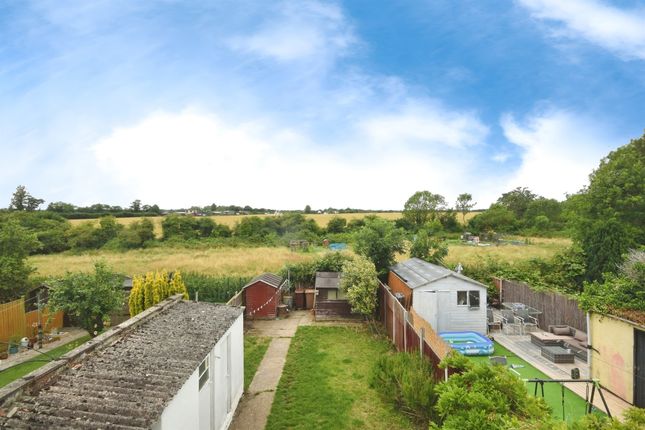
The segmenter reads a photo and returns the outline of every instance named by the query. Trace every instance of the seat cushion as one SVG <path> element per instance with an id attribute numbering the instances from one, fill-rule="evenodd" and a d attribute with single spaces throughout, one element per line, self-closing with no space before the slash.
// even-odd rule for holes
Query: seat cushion
<path id="1" fill-rule="evenodd" d="M 552 327 L 552 332 L 556 335 L 569 335 L 570 333 L 570 331 L 568 327 Z"/>
<path id="2" fill-rule="evenodd" d="M 586 342 L 587 340 L 587 334 L 583 332 L 580 330 L 576 330 L 574 336 L 575 339 L 581 342 Z"/>

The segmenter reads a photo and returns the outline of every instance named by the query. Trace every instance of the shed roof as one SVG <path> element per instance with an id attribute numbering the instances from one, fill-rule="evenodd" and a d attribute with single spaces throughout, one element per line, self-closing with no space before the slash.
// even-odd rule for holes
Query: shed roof
<path id="1" fill-rule="evenodd" d="M 272 273 L 264 273 L 254 278 L 243 287 L 245 288 L 257 282 L 261 281 L 268 285 L 276 288 L 280 288 L 285 280 L 280 276 L 276 275 Z"/>
<path id="2" fill-rule="evenodd" d="M 434 282 L 447 277 L 454 277 L 481 287 L 486 288 L 484 284 L 446 268 L 430 263 L 416 257 L 397 263 L 389 269 L 397 274 L 406 284 L 409 288 L 414 289 Z"/>
<path id="3" fill-rule="evenodd" d="M 340 288 L 341 272 L 316 272 L 315 285 L 315 289 L 336 289 Z"/>
<path id="4" fill-rule="evenodd" d="M 40 378 L 46 379 L 53 376 L 53 381 L 48 381 L 27 396 L 23 393 L 4 413 L 17 408 L 11 418 L 0 418 L 0 427 L 40 429 L 60 428 L 95 429 L 138 429 L 149 428 L 158 421 L 164 409 L 205 357 L 242 312 L 242 308 L 223 305 L 175 300 L 170 304 L 150 313 L 129 329 L 119 333 L 119 326 L 127 327 L 136 317 L 115 328 L 116 333 L 102 338 L 101 345 L 88 352 L 91 345 L 86 344 L 65 355 L 81 357 L 73 363 L 50 363 L 52 370 L 38 374 Z M 3 392 L 2 400 L 10 398 Z"/>

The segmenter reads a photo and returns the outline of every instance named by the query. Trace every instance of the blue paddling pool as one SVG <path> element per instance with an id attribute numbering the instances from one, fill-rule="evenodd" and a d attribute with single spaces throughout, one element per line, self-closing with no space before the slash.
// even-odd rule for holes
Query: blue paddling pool
<path id="1" fill-rule="evenodd" d="M 486 337 L 478 333 L 470 331 L 466 331 L 462 332 L 442 332 L 438 335 L 454 349 L 464 355 L 491 355 L 494 351 L 494 346 L 492 341 Z"/>

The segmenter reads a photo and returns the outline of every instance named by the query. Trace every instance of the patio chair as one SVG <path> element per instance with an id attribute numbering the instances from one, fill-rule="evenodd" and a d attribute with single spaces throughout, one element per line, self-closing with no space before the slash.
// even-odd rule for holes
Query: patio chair
<path id="1" fill-rule="evenodd" d="M 503 330 L 505 334 L 509 335 L 522 334 L 522 326 L 523 322 L 522 319 L 514 315 L 512 311 L 502 311 L 502 318 Z"/>
<path id="2" fill-rule="evenodd" d="M 521 318 L 522 326 L 522 334 L 529 332 L 534 331 L 538 329 L 538 320 L 534 317 L 530 315 L 528 310 L 522 310 L 516 311 L 517 317 Z"/>

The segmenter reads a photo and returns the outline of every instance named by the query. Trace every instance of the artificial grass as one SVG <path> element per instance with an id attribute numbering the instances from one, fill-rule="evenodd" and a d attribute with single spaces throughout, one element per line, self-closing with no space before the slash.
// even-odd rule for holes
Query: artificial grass
<path id="1" fill-rule="evenodd" d="M 372 335 L 365 327 L 301 326 L 292 341 L 266 428 L 270 430 L 285 429 L 409 429 L 415 427 L 407 417 L 382 401 L 377 392 L 369 386 L 370 373 L 378 357 L 391 351 L 390 343 L 380 337 Z"/>
<path id="2" fill-rule="evenodd" d="M 0 372 L 0 387 L 3 387 L 52 361 L 50 358 L 55 359 L 74 349 L 89 340 L 91 336 L 85 336 L 75 340 L 46 352 L 47 355 L 40 355 L 37 357 L 11 367 Z"/>
<path id="3" fill-rule="evenodd" d="M 514 366 L 514 370 L 518 372 L 521 379 L 531 379 L 535 378 L 544 379 L 552 379 L 498 343 L 494 341 L 494 355 L 499 356 L 506 356 L 509 367 Z M 576 420 L 585 415 L 586 404 L 584 399 L 565 387 L 564 391 L 565 419 L 569 422 Z M 562 419 L 562 389 L 560 384 L 554 383 L 544 383 L 544 398 L 546 402 L 552 410 L 552 414 L 555 418 Z M 490 363 L 488 356 L 469 356 L 473 361 L 484 363 Z M 532 396 L 535 391 L 535 384 L 531 383 L 526 383 L 526 388 Z M 538 396 L 541 397 L 541 390 L 538 385 Z M 519 365 L 524 367 L 515 367 Z"/>
<path id="4" fill-rule="evenodd" d="M 249 336 L 245 335 L 244 340 L 244 390 L 246 391 L 251 383 L 259 365 L 263 358 L 268 348 L 271 339 L 267 337 Z"/>

